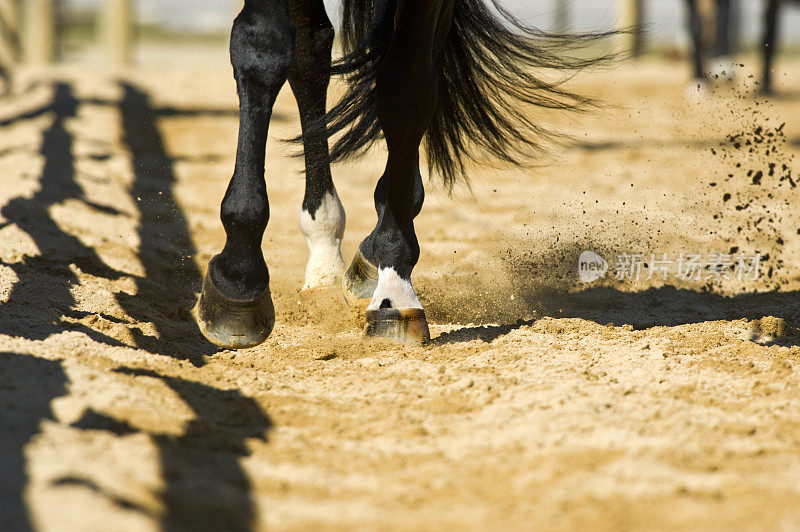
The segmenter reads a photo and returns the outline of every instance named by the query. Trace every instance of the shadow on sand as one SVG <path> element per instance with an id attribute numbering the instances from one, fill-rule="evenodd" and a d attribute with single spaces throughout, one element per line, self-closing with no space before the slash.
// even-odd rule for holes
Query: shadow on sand
<path id="1" fill-rule="evenodd" d="M 137 279 L 137 296 L 118 292 L 117 300 L 131 318 L 137 321 L 153 323 L 158 331 L 158 338 L 148 337 L 133 329 L 138 348 L 182 358 L 186 352 L 192 354 L 187 358 L 196 365 L 202 364 L 202 356 L 214 353 L 218 350 L 202 338 L 189 312 L 201 287 L 202 277 L 193 260 L 196 251 L 193 244 L 185 215 L 175 199 L 174 190 L 177 179 L 157 124 L 157 116 L 146 93 L 129 84 L 122 84 L 123 98 L 119 106 L 123 128 L 123 142 L 130 150 L 135 179 L 130 193 L 136 201 L 140 215 L 137 230 L 140 242 L 139 257 L 146 275 Z"/>
<path id="2" fill-rule="evenodd" d="M 21 197 L 13 199 L 0 208 L 0 213 L 8 221 L 3 225 L 14 224 L 34 241 L 41 254 L 13 264 L 4 264 L 14 271 L 18 278 L 12 289 L 7 302 L 0 307 L 0 333 L 35 340 L 43 340 L 66 329 L 78 329 L 97 341 L 118 347 L 124 344 L 100 332 L 77 323 L 63 322 L 63 316 L 79 319 L 85 316 L 76 310 L 71 288 L 80 284 L 74 266 L 89 274 L 110 279 L 118 279 L 122 274 L 106 266 L 93 249 L 85 245 L 75 236 L 65 233 L 51 217 L 48 211 L 51 207 L 70 199 L 84 200 L 83 191 L 75 181 L 75 169 L 73 155 L 73 139 L 65 127 L 65 122 L 76 115 L 78 105 L 68 84 L 59 83 L 54 86 L 54 94 L 50 111 L 55 115 L 52 124 L 44 133 L 40 153 L 45 158 L 38 191 L 31 198 Z"/>
<path id="3" fill-rule="evenodd" d="M 247 439 L 266 441 L 272 422 L 255 401 L 235 390 L 220 390 L 200 383 L 162 375 L 148 370 L 120 368 L 116 372 L 140 378 L 153 378 L 161 380 L 173 390 L 195 414 L 195 418 L 189 423 L 181 436 L 148 434 L 158 447 L 165 488 L 160 497 L 165 507 L 165 513 L 159 517 L 164 530 L 186 531 L 248 531 L 254 528 L 256 517 L 255 503 L 252 499 L 252 487 L 239 461 L 250 454 L 246 444 Z M 140 432 L 128 424 L 89 410 L 71 426 L 87 430 L 101 430 L 123 435 Z M 56 480 L 55 485 L 79 485 L 102 495 L 120 507 L 150 514 L 147 509 L 116 495 L 107 493 L 89 478 L 66 477 Z"/>
<path id="4" fill-rule="evenodd" d="M 53 418 L 50 405 L 52 400 L 66 394 L 67 378 L 59 362 L 37 358 L 29 355 L 9 353 L 0 353 L 0 531 L 31 531 L 34 527 L 26 508 L 23 493 L 28 481 L 23 447 L 39 432 L 40 421 Z"/>
<path id="5" fill-rule="evenodd" d="M 652 288 L 637 292 L 625 292 L 615 288 L 601 287 L 588 288 L 574 293 L 552 290 L 522 295 L 527 299 L 525 303 L 537 320 L 542 317 L 586 319 L 600 324 L 631 325 L 634 329 L 639 330 L 662 326 L 669 327 L 709 321 L 746 319 L 753 320 L 768 316 L 780 318 L 794 324 L 800 322 L 800 291 L 783 292 L 747 293 L 730 296 L 725 296 L 709 292 L 700 292 L 668 286 Z M 439 345 L 477 340 L 490 342 L 519 328 L 532 325 L 536 319 L 521 319 L 513 323 L 498 325 L 485 325 L 461 328 L 441 335 L 432 341 Z M 792 344 L 797 345 L 797 341 L 793 339 Z"/>
<path id="6" fill-rule="evenodd" d="M 116 210 L 89 203 L 77 181 L 73 151 L 74 140 L 65 123 L 76 116 L 80 101 L 76 99 L 69 83 L 55 83 L 50 107 L 22 115 L 19 119 L 51 112 L 54 117 L 51 126 L 44 132 L 40 153 L 44 158 L 39 190 L 31 197 L 17 197 L 0 208 L 7 225 L 14 224 L 30 236 L 40 251 L 40 255 L 7 265 L 15 272 L 18 279 L 0 313 L 0 333 L 36 340 L 42 340 L 68 329 L 80 330 L 96 341 L 118 347 L 126 344 L 79 322 L 88 315 L 78 310 L 70 288 L 80 284 L 76 268 L 91 275 L 112 280 L 125 276 L 134 277 L 138 290 L 137 297 L 118 292 L 118 301 L 133 320 L 153 323 L 159 334 L 158 338 L 144 336 L 137 327 L 130 328 L 138 347 L 154 353 L 188 359 L 197 365 L 202 364 L 202 356 L 216 352 L 216 348 L 202 338 L 189 314 L 195 291 L 200 289 L 201 277 L 191 258 L 195 253 L 184 215 L 174 199 L 173 190 L 176 179 L 156 124 L 157 117 L 145 95 L 130 85 L 123 85 L 124 97 L 119 106 L 122 117 L 126 145 L 130 147 L 135 178 L 131 193 L 140 211 L 138 230 L 141 246 L 138 254 L 147 274 L 140 278 L 109 268 L 94 250 L 60 228 L 50 215 L 50 208 L 71 198 L 114 215 Z M 105 315 L 111 322 L 120 320 Z"/>
<path id="7" fill-rule="evenodd" d="M 250 454 L 246 441 L 251 439 L 265 441 L 273 423 L 256 401 L 235 390 L 221 390 L 197 382 L 161 375 L 149 370 L 118 368 L 116 372 L 140 378 L 157 378 L 171 388 L 195 414 L 182 435 L 148 434 L 159 450 L 164 489 L 159 495 L 165 509 L 161 514 L 106 489 L 90 477 L 74 474 L 55 479 L 51 486 L 77 486 L 92 491 L 120 509 L 135 511 L 159 520 L 164 530 L 218 531 L 223 530 L 246 532 L 254 528 L 257 514 L 251 485 L 239 461 Z M 59 362 L 13 353 L 0 353 L 0 530 L 28 531 L 35 529 L 23 495 L 29 481 L 25 447 L 39 431 L 42 420 L 52 419 L 51 401 L 67 394 L 68 379 Z M 141 433 L 128 423 L 89 409 L 70 426 L 81 430 L 110 432 L 118 436 Z"/>
<path id="8" fill-rule="evenodd" d="M 217 351 L 201 337 L 188 311 L 202 280 L 193 260 L 195 252 L 185 216 L 173 196 L 176 177 L 157 125 L 158 115 L 146 94 L 132 85 L 123 84 L 123 99 L 117 103 L 122 119 L 124 142 L 130 151 L 135 178 L 130 193 L 137 201 L 140 216 L 137 231 L 141 244 L 138 255 L 146 274 L 141 278 L 109 268 L 94 250 L 63 230 L 50 215 L 50 208 L 72 198 L 116 216 L 117 210 L 89 202 L 76 180 L 74 141 L 67 127 L 82 102 L 75 98 L 69 83 L 55 83 L 51 105 L 16 117 L 17 121 L 52 113 L 54 121 L 44 133 L 40 153 L 45 158 L 39 189 L 32 197 L 17 197 L 0 208 L 7 225 L 14 224 L 32 239 L 42 254 L 6 265 L 18 275 L 7 302 L 0 305 L 0 333 L 38 341 L 70 329 L 80 330 L 99 343 L 123 347 L 121 342 L 80 322 L 89 314 L 78 310 L 72 289 L 80 284 L 79 271 L 110 280 L 131 276 L 137 285 L 137 296 L 116 293 L 117 300 L 133 321 L 153 323 L 159 338 L 145 336 L 134 327 L 136 347 L 202 364 L 204 355 Z M 165 487 L 160 496 L 166 512 L 161 516 L 117 494 L 110 493 L 92 479 L 74 475 L 54 480 L 54 486 L 80 486 L 99 494 L 118 507 L 147 514 L 160 520 L 164 530 L 253 530 L 256 514 L 250 483 L 239 462 L 248 454 L 247 439 L 265 440 L 272 423 L 256 401 L 235 390 L 220 390 L 200 383 L 124 367 L 117 372 L 139 378 L 156 378 L 168 385 L 196 415 L 181 436 L 148 434 L 158 447 Z M 28 481 L 23 447 L 39 430 L 40 421 L 51 418 L 50 401 L 66 393 L 67 378 L 60 363 L 17 354 L 0 354 L 0 530 L 32 530 L 23 495 Z M 126 422 L 89 409 L 72 426 L 77 429 L 107 431 L 121 437 L 142 431 Z M 185 114 L 181 110 L 166 109 L 166 115 Z M 195 113 L 210 114 L 204 110 L 188 110 Z"/>

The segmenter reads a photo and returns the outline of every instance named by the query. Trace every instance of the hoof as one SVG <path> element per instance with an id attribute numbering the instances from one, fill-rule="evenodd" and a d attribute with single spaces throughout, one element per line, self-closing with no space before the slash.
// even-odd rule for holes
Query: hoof
<path id="1" fill-rule="evenodd" d="M 388 308 L 390 309 L 367 310 L 366 315 L 366 321 L 365 336 L 385 338 L 398 343 L 420 345 L 428 343 L 430 339 L 430 334 L 424 310 L 420 309 L 405 309 L 401 310 Z"/>
<path id="2" fill-rule="evenodd" d="M 213 283 L 209 273 L 204 279 L 202 293 L 193 312 L 201 333 L 213 344 L 224 349 L 242 349 L 256 346 L 264 342 L 273 330 L 275 319 L 275 313 L 270 291 L 268 287 L 257 299 L 247 301 L 231 299 L 221 294 Z"/>
<path id="3" fill-rule="evenodd" d="M 343 278 L 343 290 L 345 299 L 350 307 L 356 307 L 362 304 L 366 301 L 368 305 L 378 284 L 378 268 L 367 260 L 358 249 L 352 262 Z"/>

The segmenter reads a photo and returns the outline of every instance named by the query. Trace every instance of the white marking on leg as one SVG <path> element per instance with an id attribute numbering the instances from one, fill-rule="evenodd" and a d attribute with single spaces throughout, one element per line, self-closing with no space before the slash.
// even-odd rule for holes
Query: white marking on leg
<path id="1" fill-rule="evenodd" d="M 384 300 L 389 300 L 392 308 L 398 309 L 423 308 L 419 301 L 410 281 L 401 278 L 393 268 L 381 268 L 379 271 L 379 281 L 367 310 L 375 310 L 380 309 Z"/>
<path id="2" fill-rule="evenodd" d="M 300 227 L 309 248 L 309 257 L 305 272 L 305 279 L 303 290 L 307 290 L 334 284 L 335 280 L 344 273 L 344 262 L 341 254 L 340 245 L 344 235 L 346 220 L 345 211 L 335 190 L 325 194 L 314 218 L 307 211 L 303 210 L 300 215 Z"/>

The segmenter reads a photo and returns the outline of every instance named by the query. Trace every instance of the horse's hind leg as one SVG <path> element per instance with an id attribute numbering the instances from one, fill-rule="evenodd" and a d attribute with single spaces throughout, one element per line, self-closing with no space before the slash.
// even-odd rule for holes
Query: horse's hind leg
<path id="1" fill-rule="evenodd" d="M 319 127 L 326 112 L 326 100 L 331 68 L 331 52 L 334 36 L 334 31 L 322 0 L 293 0 L 289 6 L 297 31 L 294 63 L 289 74 L 289 82 L 297 100 L 302 127 L 306 168 L 306 184 L 300 219 L 300 225 L 309 249 L 309 256 L 305 273 L 304 291 L 330 285 L 342 274 L 344 267 L 340 249 L 345 227 L 345 213 L 333 183 L 330 169 L 328 140 L 324 129 Z"/>
<path id="2" fill-rule="evenodd" d="M 382 233 L 381 222 L 386 205 L 389 179 L 389 168 L 378 181 L 374 194 L 374 206 L 379 220 L 372 232 L 361 243 L 343 279 L 343 287 L 346 300 L 352 306 L 369 306 L 378 283 L 379 274 L 375 254 L 376 241 Z M 433 59 L 437 57 L 444 45 L 445 39 L 449 33 L 452 20 L 453 0 L 445 0 L 442 5 L 435 28 L 435 38 L 433 44 Z M 424 187 L 417 158 L 411 194 L 411 204 L 413 219 L 421 212 L 425 197 Z M 422 117 L 423 124 L 430 122 Z"/>
<path id="3" fill-rule="evenodd" d="M 387 337 L 396 341 L 419 343 L 430 339 L 424 312 L 411 284 L 411 273 L 418 260 L 420 252 L 413 221 L 421 206 L 423 197 L 419 166 L 419 144 L 432 119 L 436 104 L 438 75 L 435 66 L 436 31 L 442 12 L 442 1 L 418 0 L 402 0 L 399 5 L 395 20 L 395 34 L 386 57 L 378 70 L 376 79 L 378 120 L 386 138 L 388 150 L 387 166 L 375 193 L 376 207 L 379 218 L 376 230 L 361 244 L 361 252 L 376 267 L 377 279 L 367 311 L 367 335 Z"/>
<path id="4" fill-rule="evenodd" d="M 263 234 L 269 218 L 269 210 L 264 173 L 267 130 L 275 98 L 285 82 L 292 63 L 295 35 L 287 0 L 246 0 L 244 8 L 234 23 L 231 40 L 231 58 L 240 101 L 240 122 L 235 170 L 221 206 L 221 219 L 227 235 L 224 250 L 211 260 L 195 313 L 200 329 L 210 341 L 223 348 L 243 348 L 259 344 L 267 338 L 274 326 L 274 310 L 269 289 L 269 274 L 261 249 Z"/>
<path id="5" fill-rule="evenodd" d="M 380 233 L 380 223 L 387 201 L 388 173 L 384 173 L 377 183 L 374 195 L 374 204 L 378 219 L 378 223 L 371 233 L 361 243 L 343 279 L 343 286 L 345 298 L 350 305 L 366 307 L 371 300 L 378 283 L 378 269 L 376 265 L 377 261 L 375 257 L 375 242 Z M 418 164 L 413 183 L 412 201 L 413 217 L 416 218 L 423 206 L 425 196 L 424 187 Z"/>

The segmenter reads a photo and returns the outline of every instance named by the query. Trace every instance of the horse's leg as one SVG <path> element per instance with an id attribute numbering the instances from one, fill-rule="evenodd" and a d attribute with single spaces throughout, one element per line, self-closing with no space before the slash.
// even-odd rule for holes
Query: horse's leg
<path id="1" fill-rule="evenodd" d="M 443 13 L 449 15 L 449 9 L 442 9 L 442 0 L 400 0 L 396 14 L 394 35 L 386 57 L 377 72 L 376 80 L 378 120 L 386 138 L 388 153 L 387 167 L 375 191 L 375 203 L 379 218 L 376 229 L 360 246 L 362 256 L 377 268 L 377 281 L 367 311 L 366 335 L 387 337 L 397 341 L 417 343 L 424 342 L 430 339 L 425 314 L 411 284 L 411 273 L 419 258 L 420 249 L 414 230 L 414 218 L 421 208 L 423 193 L 419 169 L 419 145 L 435 111 L 438 75 L 435 67 L 436 31 Z M 448 7 L 453 0 L 447 0 Z"/>
<path id="2" fill-rule="evenodd" d="M 300 226 L 309 248 L 309 257 L 305 273 L 304 290 L 330 285 L 342 274 L 344 267 L 340 247 L 345 228 L 345 213 L 333 183 L 329 162 L 329 150 L 327 136 L 324 131 L 309 126 L 320 123 L 325 114 L 331 64 L 331 52 L 334 36 L 334 31 L 322 0 L 293 0 L 289 8 L 297 30 L 294 63 L 289 74 L 289 82 L 297 100 L 302 125 L 306 167 L 306 185 L 300 218 Z"/>
<path id="3" fill-rule="evenodd" d="M 733 65 L 733 61 L 732 57 L 733 49 L 731 40 L 732 20 L 732 11 L 731 0 L 717 0 L 716 5 L 716 27 L 714 47 L 714 74 L 732 79 L 733 75 L 732 69 Z"/>
<path id="4" fill-rule="evenodd" d="M 387 202 L 388 173 L 384 173 L 377 183 L 373 198 L 375 208 L 378 218 L 378 222 L 372 232 L 361 243 L 343 279 L 345 297 L 350 305 L 368 305 L 377 286 L 379 274 L 375 254 L 375 242 L 378 237 L 381 226 L 380 222 Z M 418 163 L 417 165 L 413 183 L 412 200 L 413 218 L 417 216 L 422 208 L 425 195 L 423 183 Z"/>
<path id="5" fill-rule="evenodd" d="M 694 82 L 701 84 L 705 84 L 705 71 L 703 57 L 704 52 L 703 39 L 703 23 L 702 16 L 698 7 L 698 0 L 686 0 L 687 10 L 687 24 L 690 33 L 692 44 L 692 61 Z"/>
<path id="6" fill-rule="evenodd" d="M 210 341 L 223 348 L 243 348 L 259 344 L 267 338 L 274 326 L 274 310 L 269 289 L 269 274 L 261 249 L 263 234 L 269 218 L 269 210 L 264 173 L 267 130 L 275 98 L 285 82 L 292 63 L 295 38 L 295 30 L 288 10 L 288 0 L 246 0 L 244 8 L 234 22 L 231 40 L 231 58 L 240 101 L 240 122 L 235 170 L 221 206 L 221 219 L 227 236 L 224 250 L 211 260 L 195 313 L 201 330 Z"/>
<path id="7" fill-rule="evenodd" d="M 768 0 L 765 15 L 765 24 L 763 42 L 763 75 L 761 85 L 759 91 L 765 94 L 771 94 L 773 89 L 773 67 L 777 44 L 778 23 L 780 8 L 780 0 Z"/>
<path id="8" fill-rule="evenodd" d="M 380 223 L 387 200 L 388 173 L 384 173 L 377 183 L 374 195 L 374 204 L 378 219 L 378 223 L 371 233 L 361 243 L 343 280 L 345 297 L 349 304 L 356 305 L 360 304 L 367 306 L 372 299 L 378 280 L 379 275 L 374 252 L 376 239 L 379 233 Z M 433 58 L 437 57 L 449 32 L 452 21 L 453 0 L 445 0 L 437 23 L 433 48 Z M 421 211 L 425 197 L 424 187 L 418 162 L 417 162 L 413 185 L 412 200 L 412 211 L 414 219 Z"/>

